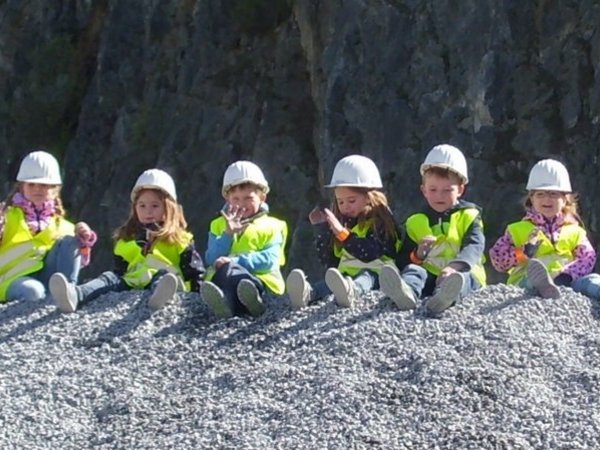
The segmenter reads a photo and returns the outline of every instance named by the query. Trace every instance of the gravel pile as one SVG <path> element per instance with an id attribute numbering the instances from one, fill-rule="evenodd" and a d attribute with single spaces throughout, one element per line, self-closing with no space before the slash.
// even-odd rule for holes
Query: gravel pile
<path id="1" fill-rule="evenodd" d="M 218 322 L 211 317 L 199 297 L 192 293 L 153 315 L 146 307 L 145 298 L 133 293 L 110 294 L 70 315 L 59 314 L 49 302 L 37 304 L 16 303 L 0 306 L 0 449 L 119 449 L 268 448 L 345 449 L 368 448 L 464 449 L 499 448 L 572 449 L 597 447 L 600 430 L 600 305 L 566 288 L 558 301 L 527 297 L 517 288 L 497 285 L 477 293 L 438 319 L 427 318 L 422 311 L 400 312 L 377 293 L 363 298 L 354 310 L 340 310 L 329 300 L 298 312 L 289 310 L 287 300 L 268 301 L 269 312 L 259 319 L 237 318 Z"/>

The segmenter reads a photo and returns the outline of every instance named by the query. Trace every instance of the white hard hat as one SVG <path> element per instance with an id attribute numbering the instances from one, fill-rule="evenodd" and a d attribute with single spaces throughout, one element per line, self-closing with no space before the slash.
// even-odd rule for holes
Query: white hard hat
<path id="1" fill-rule="evenodd" d="M 334 169 L 330 183 L 324 187 L 330 188 L 341 187 L 354 187 L 378 189 L 383 187 L 379 171 L 374 162 L 367 157 L 360 155 L 351 155 L 343 158 L 337 163 Z"/>
<path id="2" fill-rule="evenodd" d="M 28 154 L 22 161 L 17 176 L 17 181 L 51 185 L 61 185 L 62 181 L 58 162 L 51 154 L 44 151 L 36 151 Z"/>
<path id="3" fill-rule="evenodd" d="M 429 169 L 433 167 L 436 167 L 450 170 L 459 176 L 466 185 L 468 182 L 467 162 L 462 152 L 456 147 L 446 144 L 442 144 L 433 147 L 429 152 L 420 168 L 421 176 Z"/>
<path id="4" fill-rule="evenodd" d="M 566 168 L 561 162 L 550 159 L 546 159 L 538 162 L 534 165 L 530 172 L 526 190 L 546 190 L 564 192 L 572 192 L 570 180 L 568 172 Z"/>
<path id="5" fill-rule="evenodd" d="M 228 191 L 235 186 L 246 183 L 251 183 L 260 187 L 266 195 L 269 191 L 269 185 L 261 169 L 255 164 L 249 161 L 238 161 L 230 165 L 229 165 L 224 174 L 223 180 L 222 191 L 223 196 L 226 196 Z"/>
<path id="6" fill-rule="evenodd" d="M 163 170 L 157 169 L 148 169 L 139 176 L 131 192 L 131 200 L 135 201 L 136 194 L 143 189 L 155 189 L 160 190 L 167 194 L 175 201 L 177 201 L 177 196 L 174 182 L 171 176 Z"/>

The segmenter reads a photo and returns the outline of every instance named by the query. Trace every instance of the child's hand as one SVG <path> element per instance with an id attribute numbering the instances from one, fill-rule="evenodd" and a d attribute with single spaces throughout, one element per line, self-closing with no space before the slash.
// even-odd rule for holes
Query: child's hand
<path id="1" fill-rule="evenodd" d="M 90 241 L 92 237 L 92 233 L 91 229 L 87 223 L 83 222 L 78 222 L 75 226 L 75 232 L 80 241 L 85 242 L 86 242 Z"/>
<path id="2" fill-rule="evenodd" d="M 435 236 L 430 235 L 424 237 L 420 242 L 416 251 L 416 255 L 420 260 L 424 260 L 427 256 L 431 250 L 436 241 L 437 240 Z"/>
<path id="3" fill-rule="evenodd" d="M 243 232 L 248 224 L 242 224 L 241 220 L 246 209 L 235 206 L 229 205 L 227 211 L 221 211 L 221 215 L 226 219 L 227 227 L 224 233 L 231 235 Z"/>
<path id="4" fill-rule="evenodd" d="M 315 224 L 322 223 L 327 221 L 326 215 L 324 213 L 319 207 L 315 207 L 309 214 L 309 219 L 310 223 L 314 225 Z"/>
<path id="5" fill-rule="evenodd" d="M 231 259 L 228 257 L 223 256 L 218 258 L 217 258 L 214 263 L 215 268 L 218 269 L 222 267 L 222 266 L 231 262 Z"/>
<path id="6" fill-rule="evenodd" d="M 345 229 L 345 228 L 337 218 L 332 211 L 325 207 L 324 212 L 325 216 L 329 226 L 333 234 L 337 236 L 341 231 Z"/>

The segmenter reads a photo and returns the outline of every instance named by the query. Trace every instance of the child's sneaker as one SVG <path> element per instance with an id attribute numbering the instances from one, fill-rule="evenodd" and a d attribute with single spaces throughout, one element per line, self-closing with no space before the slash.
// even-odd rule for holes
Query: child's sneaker
<path id="1" fill-rule="evenodd" d="M 392 265 L 384 265 L 379 275 L 379 279 L 380 289 L 402 310 L 408 310 L 415 309 L 417 305 L 417 300 L 413 291 L 413 290 L 402 278 L 396 267 Z"/>
<path id="2" fill-rule="evenodd" d="M 202 297 L 216 317 L 221 318 L 229 318 L 233 316 L 233 312 L 227 302 L 223 291 L 215 284 L 209 281 L 206 281 L 202 283 L 200 290 Z"/>
<path id="3" fill-rule="evenodd" d="M 334 268 L 330 268 L 326 271 L 325 278 L 326 285 L 333 293 L 336 302 L 340 307 L 351 308 L 356 300 L 356 294 L 353 280 L 349 277 L 344 277 L 338 269 Z"/>
<path id="4" fill-rule="evenodd" d="M 300 309 L 307 306 L 310 300 L 312 289 L 305 276 L 304 272 L 299 269 L 294 269 L 289 274 L 286 280 L 286 287 L 290 300 L 293 309 Z"/>
<path id="5" fill-rule="evenodd" d="M 158 280 L 150 297 L 148 303 L 149 307 L 153 310 L 158 310 L 165 306 L 169 300 L 173 299 L 176 293 L 178 284 L 178 277 L 172 273 L 167 273 Z"/>
<path id="6" fill-rule="evenodd" d="M 558 288 L 554 283 L 545 265 L 539 259 L 531 259 L 527 266 L 527 275 L 528 279 L 531 284 L 543 298 L 560 298 L 560 292 Z"/>
<path id="7" fill-rule="evenodd" d="M 74 285 L 68 281 L 66 277 L 61 273 L 56 272 L 49 278 L 49 290 L 59 310 L 65 313 L 71 313 L 77 310 L 78 303 L 78 297 L 76 289 Z"/>
<path id="8" fill-rule="evenodd" d="M 238 284 L 236 290 L 239 301 L 245 306 L 252 316 L 257 317 L 261 315 L 265 312 L 265 307 L 259 292 L 257 288 L 253 282 L 247 279 L 242 279 Z"/>
<path id="9" fill-rule="evenodd" d="M 442 282 L 434 295 L 426 302 L 426 307 L 429 312 L 433 314 L 438 314 L 444 311 L 456 303 L 459 299 L 464 283 L 464 279 L 460 273 L 450 273 Z"/>

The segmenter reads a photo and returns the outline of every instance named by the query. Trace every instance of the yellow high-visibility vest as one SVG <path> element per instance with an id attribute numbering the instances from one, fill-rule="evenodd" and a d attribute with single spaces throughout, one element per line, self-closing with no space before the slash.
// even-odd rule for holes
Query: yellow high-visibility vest
<path id="1" fill-rule="evenodd" d="M 363 270 L 370 270 L 374 272 L 379 273 L 384 265 L 394 261 L 394 256 L 382 255 L 381 257 L 371 261 L 365 262 L 353 256 L 336 241 L 334 242 L 334 253 L 337 258 L 341 258 L 337 269 L 342 273 L 354 277 Z M 373 219 L 369 219 L 361 223 L 358 223 L 349 230 L 360 238 L 365 238 L 373 226 Z M 400 240 L 397 238 L 395 247 L 398 250 L 400 246 Z"/>
<path id="2" fill-rule="evenodd" d="M 126 273 L 122 276 L 127 285 L 135 289 L 143 289 L 148 286 L 155 274 L 162 269 L 166 270 L 178 276 L 180 280 L 179 284 L 186 291 L 190 290 L 190 282 L 184 282 L 182 273 L 180 267 L 180 260 L 181 254 L 188 246 L 193 239 L 193 235 L 186 232 L 184 242 L 175 244 L 170 244 L 166 242 L 159 240 L 154 243 L 150 251 L 144 256 L 142 249 L 134 240 L 125 240 L 121 239 L 116 242 L 114 249 L 114 254 L 123 258 L 128 264 Z"/>
<path id="3" fill-rule="evenodd" d="M 540 244 L 534 256 L 545 264 L 550 274 L 554 279 L 562 270 L 565 265 L 571 262 L 575 259 L 575 249 L 582 244 L 586 237 L 586 232 L 583 228 L 576 224 L 564 224 L 560 230 L 557 242 L 553 244 L 546 234 L 542 231 L 538 229 L 537 238 Z M 524 246 L 529 240 L 537 228 L 532 222 L 523 220 L 509 225 L 507 229 L 514 245 L 518 248 Z M 510 273 L 506 284 L 518 284 L 526 275 L 526 261 L 507 271 Z"/>
<path id="4" fill-rule="evenodd" d="M 441 270 L 454 260 L 460 251 L 463 239 L 467 231 L 480 214 L 479 210 L 475 208 L 463 208 L 451 214 L 449 222 L 443 222 L 432 227 L 429 222 L 429 218 L 423 213 L 414 214 L 407 219 L 406 226 L 407 233 L 411 240 L 418 244 L 426 236 L 436 236 L 436 241 L 422 264 L 425 269 L 436 276 L 440 274 Z M 480 263 L 471 267 L 471 272 L 482 287 L 486 285 L 486 273 L 483 265 L 485 261 L 483 254 Z"/>
<path id="5" fill-rule="evenodd" d="M 270 268 L 252 273 L 264 283 L 267 288 L 276 294 L 282 295 L 285 290 L 285 282 L 279 268 L 285 264 L 285 254 L 284 250 L 288 231 L 286 222 L 267 215 L 263 215 L 250 222 L 242 233 L 234 235 L 232 245 L 229 256 L 235 256 L 262 250 L 269 246 L 275 237 L 281 236 L 282 240 L 281 248 L 278 260 L 278 265 Z M 218 217 L 211 222 L 210 227 L 210 231 L 214 236 L 219 236 L 223 235 L 227 227 L 226 220 L 222 217 Z M 214 268 L 211 267 L 207 272 L 206 279 L 209 280 L 214 276 Z"/>
<path id="6" fill-rule="evenodd" d="M 40 271 L 43 267 L 45 257 L 56 241 L 65 236 L 74 236 L 75 232 L 74 224 L 59 216 L 52 217 L 46 229 L 34 235 L 31 232 L 27 224 L 23 210 L 15 206 L 11 206 L 6 209 L 4 229 L 0 246 L 0 302 L 6 302 L 6 293 L 11 283 L 17 278 Z"/>

